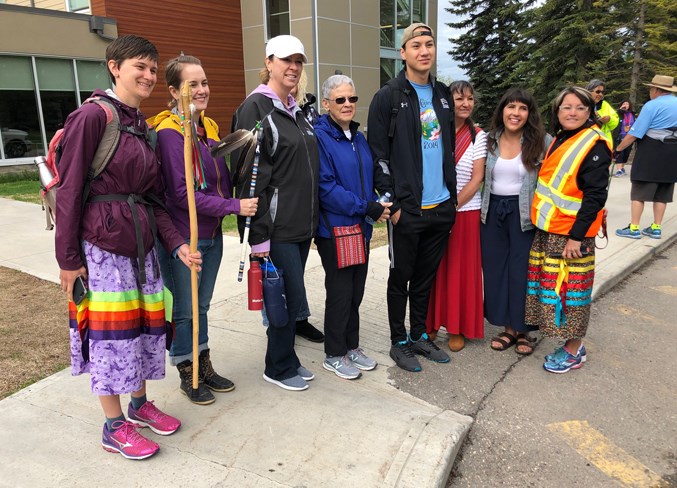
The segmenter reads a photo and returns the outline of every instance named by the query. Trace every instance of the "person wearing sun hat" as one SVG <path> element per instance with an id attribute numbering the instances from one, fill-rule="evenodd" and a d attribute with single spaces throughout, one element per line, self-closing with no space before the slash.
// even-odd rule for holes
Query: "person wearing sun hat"
<path id="1" fill-rule="evenodd" d="M 649 93 L 651 100 L 644 105 L 637 119 L 628 133 L 615 150 L 621 151 L 637 140 L 637 148 L 631 171 L 631 220 L 628 227 L 616 230 L 616 236 L 639 239 L 644 235 L 654 239 L 661 239 L 661 224 L 668 203 L 673 202 L 674 186 L 677 181 L 677 99 L 673 94 L 677 92 L 673 76 L 655 75 L 650 83 L 644 83 L 650 87 Z M 653 223 L 640 231 L 640 220 L 646 201 L 653 202 Z"/>
<path id="2" fill-rule="evenodd" d="M 387 301 L 391 340 L 390 356 L 400 368 L 414 373 L 422 370 L 415 353 L 437 363 L 447 363 L 451 360 L 426 334 L 426 321 L 431 287 L 448 241 L 451 228 L 455 221 L 457 197 L 453 147 L 455 138 L 453 103 L 447 86 L 435 80 L 431 72 L 436 56 L 434 32 L 427 24 L 415 23 L 403 30 L 400 53 L 405 66 L 395 79 L 391 80 L 376 93 L 369 108 L 368 123 L 368 140 L 375 166 L 374 183 L 380 195 L 390 194 L 392 198 L 391 219 L 389 226 L 390 266 L 387 290 Z M 408 334 L 405 324 L 407 302 L 410 310 L 410 328 Z"/>

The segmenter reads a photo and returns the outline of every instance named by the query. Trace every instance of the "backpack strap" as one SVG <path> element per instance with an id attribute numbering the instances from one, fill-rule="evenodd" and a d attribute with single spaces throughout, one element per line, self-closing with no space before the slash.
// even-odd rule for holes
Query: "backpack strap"
<path id="1" fill-rule="evenodd" d="M 388 133 L 388 138 L 392 140 L 394 136 L 396 125 L 396 121 L 399 110 L 401 106 L 401 90 L 398 82 L 395 77 L 387 82 L 387 84 L 391 90 L 391 112 L 390 123 Z"/>
<path id="2" fill-rule="evenodd" d="M 154 214 L 153 205 L 165 208 L 164 203 L 153 194 L 146 194 L 142 195 L 132 194 L 108 194 L 106 195 L 98 195 L 91 198 L 90 202 L 99 202 L 122 201 L 127 202 L 130 208 L 134 225 L 137 248 L 137 260 L 139 272 L 139 277 L 141 284 L 146 284 L 145 261 L 145 256 L 142 231 L 138 213 L 137 204 L 141 204 L 145 206 L 147 215 L 153 238 L 154 240 L 157 235 L 157 227 Z"/>

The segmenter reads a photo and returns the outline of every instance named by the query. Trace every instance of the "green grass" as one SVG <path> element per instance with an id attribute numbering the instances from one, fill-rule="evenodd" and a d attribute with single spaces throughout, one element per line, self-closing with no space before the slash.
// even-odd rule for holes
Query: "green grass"
<path id="1" fill-rule="evenodd" d="M 0 174 L 0 197 L 5 197 L 20 201 L 39 204 L 41 202 L 40 193 L 40 185 L 38 179 L 37 172 L 33 171 L 22 171 L 24 172 Z"/>
<path id="2" fill-rule="evenodd" d="M 237 220 L 237 216 L 233 214 L 224 217 L 222 224 L 222 232 L 226 234 L 233 235 L 238 235 Z"/>

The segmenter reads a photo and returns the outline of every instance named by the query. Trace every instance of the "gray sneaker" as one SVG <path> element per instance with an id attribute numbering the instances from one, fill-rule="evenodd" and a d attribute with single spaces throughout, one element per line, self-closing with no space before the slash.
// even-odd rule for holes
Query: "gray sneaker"
<path id="1" fill-rule="evenodd" d="M 413 350 L 409 341 L 401 341 L 391 346 L 390 353 L 390 357 L 394 360 L 398 367 L 411 372 L 418 372 L 422 370 L 421 366 L 418 360 L 415 356 Z"/>
<path id="2" fill-rule="evenodd" d="M 307 389 L 309 386 L 305 380 L 299 375 L 289 378 L 282 380 L 278 380 L 268 377 L 264 372 L 263 379 L 268 382 L 276 385 L 284 389 L 292 391 L 301 391 Z"/>
<path id="3" fill-rule="evenodd" d="M 432 341 L 430 339 L 426 333 L 424 333 L 419 340 L 415 341 L 410 340 L 411 348 L 415 354 L 419 354 L 432 361 L 440 363 L 445 363 L 450 362 L 450 357 L 443 351 Z"/>
<path id="4" fill-rule="evenodd" d="M 302 365 L 297 368 L 297 372 L 299 376 L 300 376 L 306 381 L 310 381 L 314 379 L 315 375 L 310 371 L 303 366 Z"/>
<path id="5" fill-rule="evenodd" d="M 348 379 L 350 380 L 359 378 L 361 376 L 361 372 L 353 364 L 347 356 L 335 356 L 333 357 L 326 357 L 323 363 L 324 369 L 334 372 L 338 376 L 344 379 Z"/>
<path id="6" fill-rule="evenodd" d="M 348 351 L 347 356 L 353 364 L 356 367 L 361 370 L 368 371 L 375 369 L 377 365 L 376 361 L 370 358 L 365 355 L 361 348 L 356 348 Z"/>

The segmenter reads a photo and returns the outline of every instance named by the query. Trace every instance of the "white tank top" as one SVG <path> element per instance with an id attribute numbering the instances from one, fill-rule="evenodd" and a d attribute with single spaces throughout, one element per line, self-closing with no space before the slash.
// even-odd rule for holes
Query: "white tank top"
<path id="1" fill-rule="evenodd" d="M 519 195 L 522 184 L 527 172 L 522 161 L 522 156 L 520 152 L 515 158 L 511 159 L 498 158 L 492 172 L 492 182 L 490 192 L 496 195 L 508 196 Z"/>

